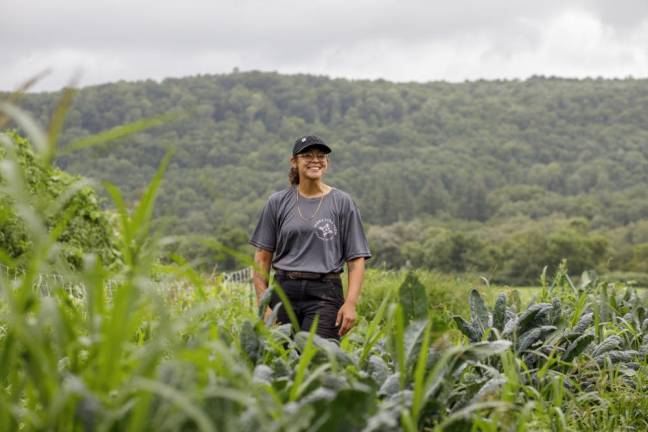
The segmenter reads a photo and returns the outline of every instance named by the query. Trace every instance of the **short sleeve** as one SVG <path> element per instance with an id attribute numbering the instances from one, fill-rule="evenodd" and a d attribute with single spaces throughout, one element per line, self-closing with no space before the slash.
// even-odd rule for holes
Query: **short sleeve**
<path id="1" fill-rule="evenodd" d="M 263 209 L 255 229 L 250 239 L 249 243 L 259 248 L 272 252 L 274 252 L 276 247 L 276 212 L 273 200 L 268 200 Z"/>
<path id="2" fill-rule="evenodd" d="M 371 255 L 363 227 L 360 212 L 355 203 L 349 198 L 348 209 L 345 213 L 344 228 L 342 242 L 342 251 L 344 260 L 347 261 L 360 257 L 370 258 Z"/>

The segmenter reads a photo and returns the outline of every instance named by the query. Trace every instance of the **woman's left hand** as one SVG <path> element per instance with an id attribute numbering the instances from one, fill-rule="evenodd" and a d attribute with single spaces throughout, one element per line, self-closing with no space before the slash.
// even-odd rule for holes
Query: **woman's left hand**
<path id="1" fill-rule="evenodd" d="M 340 326 L 338 334 L 341 336 L 345 335 L 351 328 L 354 324 L 356 320 L 356 308 L 354 304 L 345 302 L 339 310 L 337 314 L 336 323 L 336 327 Z"/>

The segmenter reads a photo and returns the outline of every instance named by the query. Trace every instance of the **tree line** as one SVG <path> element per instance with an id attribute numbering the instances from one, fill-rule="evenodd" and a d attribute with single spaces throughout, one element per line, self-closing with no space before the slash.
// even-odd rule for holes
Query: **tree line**
<path id="1" fill-rule="evenodd" d="M 328 182 L 354 195 L 368 227 L 376 265 L 396 267 L 409 264 L 451 270 L 499 268 L 497 277 L 514 281 L 531 280 L 529 266 L 511 261 L 524 255 L 515 248 L 528 245 L 524 253 L 540 267 L 556 264 L 558 257 L 599 270 L 645 271 L 642 259 L 648 242 L 643 233 L 648 213 L 648 85 L 646 80 L 575 80 L 535 77 L 525 80 L 448 83 L 393 83 L 385 81 L 355 81 L 314 76 L 255 72 L 236 73 L 154 81 L 122 82 L 80 89 L 67 117 L 63 137 L 63 143 L 128 122 L 181 110 L 184 114 L 180 119 L 102 148 L 76 152 L 57 160 L 58 166 L 72 173 L 108 180 L 120 186 L 128 199 L 135 201 L 169 146 L 177 147 L 157 205 L 156 223 L 175 234 L 214 234 L 229 246 L 242 248 L 268 194 L 287 185 L 289 151 L 295 138 L 304 134 L 320 134 L 333 148 Z M 46 124 L 56 106 L 60 93 L 38 93 L 26 95 L 21 105 Z M 205 265 L 236 266 L 231 258 L 209 256 Z M 199 258 L 206 253 L 187 243 L 182 252 Z M 540 248 L 536 235 L 549 242 Z"/>

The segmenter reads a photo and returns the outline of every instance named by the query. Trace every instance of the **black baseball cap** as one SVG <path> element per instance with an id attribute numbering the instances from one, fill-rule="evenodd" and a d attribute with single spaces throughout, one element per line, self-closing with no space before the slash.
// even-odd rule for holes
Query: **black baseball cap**
<path id="1" fill-rule="evenodd" d="M 294 144 L 292 155 L 295 156 L 298 154 L 311 147 L 318 147 L 322 149 L 326 153 L 330 153 L 331 149 L 323 140 L 316 136 L 304 136 L 297 139 Z"/>

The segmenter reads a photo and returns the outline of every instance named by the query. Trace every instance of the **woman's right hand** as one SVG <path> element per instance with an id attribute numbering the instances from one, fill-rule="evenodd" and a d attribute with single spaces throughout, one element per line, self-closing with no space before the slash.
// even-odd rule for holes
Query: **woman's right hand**
<path id="1" fill-rule="evenodd" d="M 272 309 L 269 307 L 267 307 L 264 313 L 263 318 L 264 322 L 267 322 L 267 319 L 271 316 L 272 312 Z"/>

